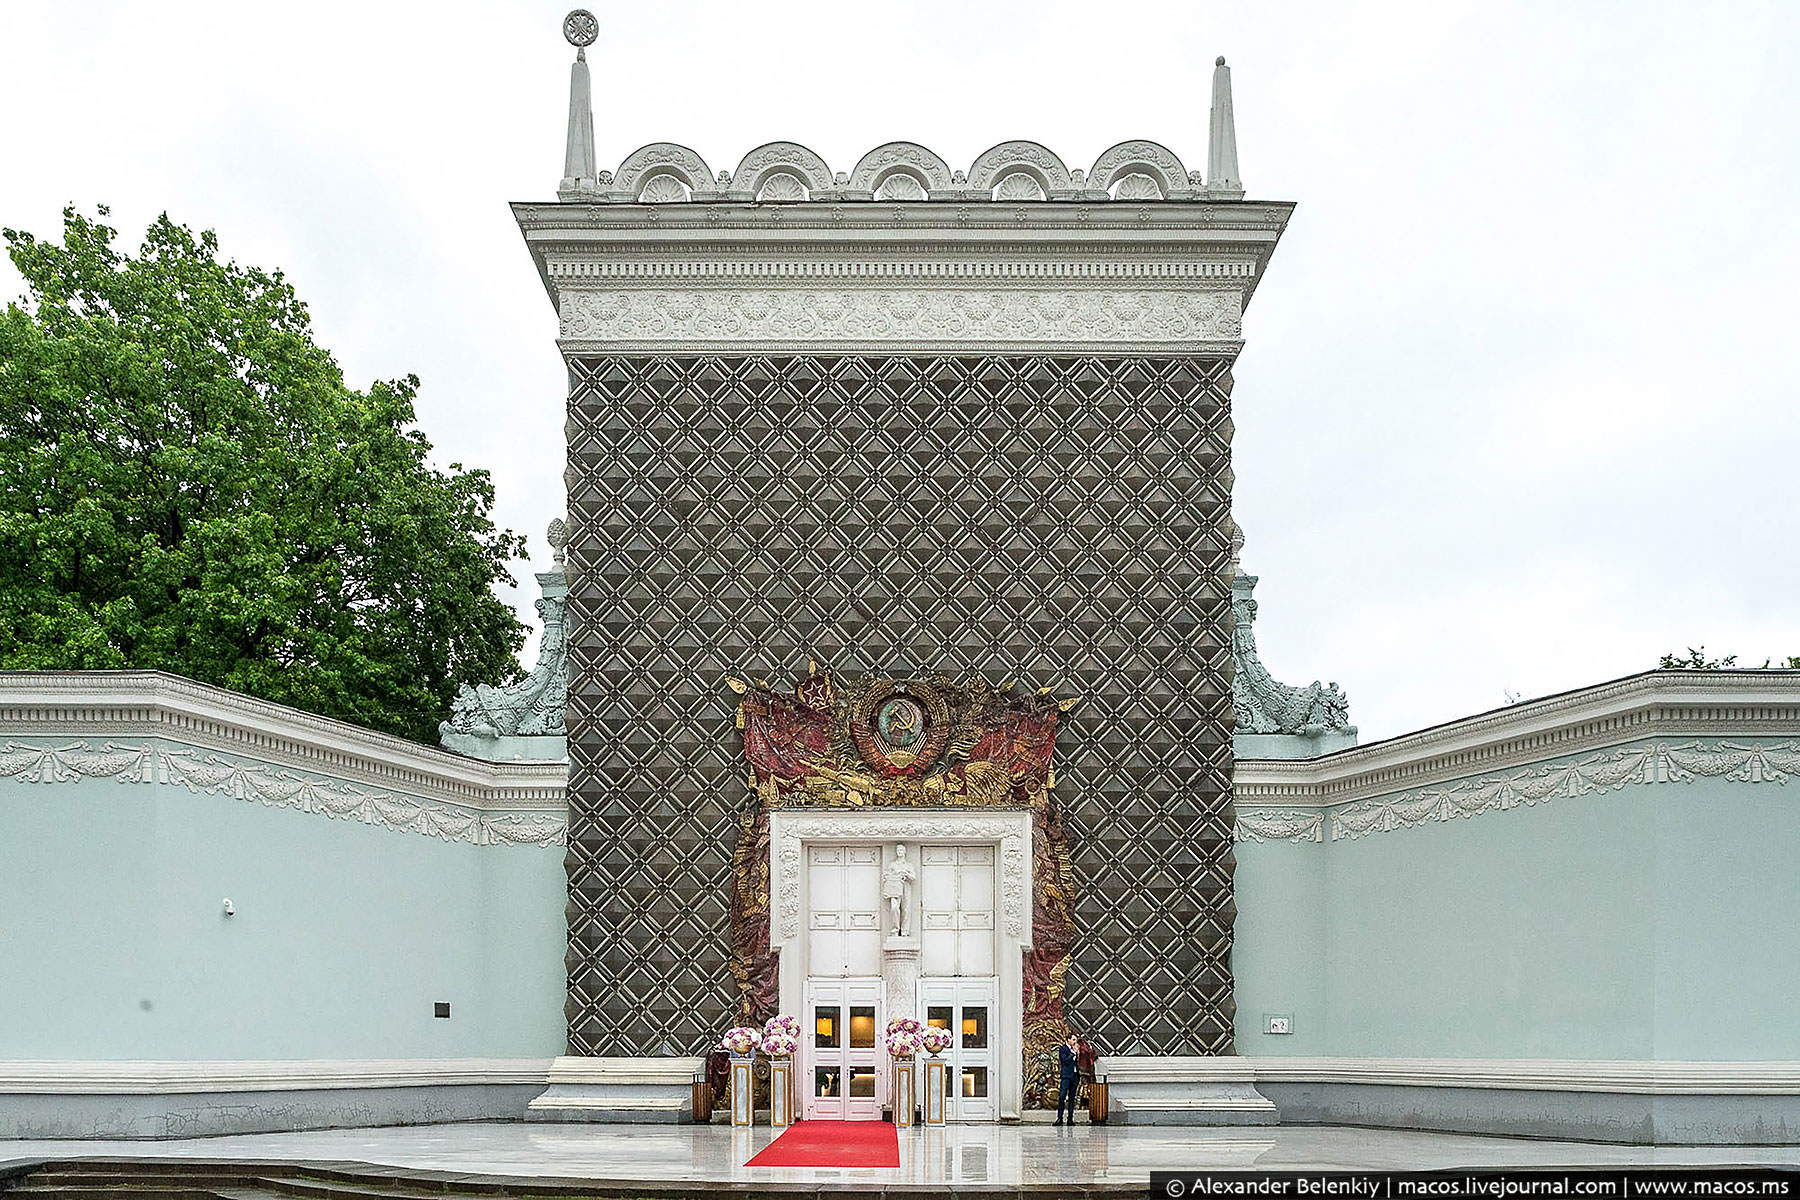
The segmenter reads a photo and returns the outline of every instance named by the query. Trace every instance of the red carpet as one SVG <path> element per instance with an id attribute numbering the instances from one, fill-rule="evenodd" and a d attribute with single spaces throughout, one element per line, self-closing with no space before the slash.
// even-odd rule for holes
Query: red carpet
<path id="1" fill-rule="evenodd" d="M 745 1165 L 761 1167 L 856 1167 L 899 1168 L 896 1126 L 884 1121 L 852 1121 L 816 1120 L 797 1122 Z"/>

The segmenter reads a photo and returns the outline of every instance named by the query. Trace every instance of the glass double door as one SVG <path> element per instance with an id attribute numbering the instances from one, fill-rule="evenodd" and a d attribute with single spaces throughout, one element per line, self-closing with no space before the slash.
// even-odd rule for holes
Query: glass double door
<path id="1" fill-rule="evenodd" d="M 802 1029 L 803 1048 L 800 1079 L 795 1084 L 807 1090 L 802 1108 L 804 1119 L 880 1120 L 887 1087 L 887 1061 L 883 1041 L 884 1025 L 883 984 L 879 978 L 836 978 L 808 980 Z"/>
<path id="2" fill-rule="evenodd" d="M 949 1121 L 990 1122 L 998 1118 L 998 1053 L 995 999 L 997 990 L 995 977 L 922 978 L 919 984 L 919 1008 L 925 1023 L 949 1030 L 955 1040 L 942 1057 L 946 1060 L 945 1086 L 947 1095 L 945 1115 Z"/>

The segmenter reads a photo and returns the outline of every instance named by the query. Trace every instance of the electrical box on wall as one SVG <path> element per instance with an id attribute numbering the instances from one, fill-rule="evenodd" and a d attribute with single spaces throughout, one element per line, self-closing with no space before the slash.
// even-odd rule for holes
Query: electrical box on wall
<path id="1" fill-rule="evenodd" d="M 1265 1014 L 1264 1029 L 1266 1034 L 1275 1035 L 1287 1035 L 1292 1033 L 1292 1016 L 1285 1014 Z"/>

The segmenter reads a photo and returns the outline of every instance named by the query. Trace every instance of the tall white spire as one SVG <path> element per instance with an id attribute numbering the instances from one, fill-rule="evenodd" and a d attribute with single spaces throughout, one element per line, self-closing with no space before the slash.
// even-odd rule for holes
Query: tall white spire
<path id="1" fill-rule="evenodd" d="M 597 35 L 597 21 L 587 10 L 574 10 L 565 18 L 564 33 L 567 40 L 577 47 L 577 60 L 572 64 L 564 176 L 558 190 L 559 199 L 568 200 L 588 197 L 597 193 L 594 129 L 589 71 L 585 58 L 585 47 L 593 43 Z"/>
<path id="2" fill-rule="evenodd" d="M 1221 55 L 1216 61 L 1213 79 L 1205 192 L 1209 199 L 1242 199 L 1244 192 L 1239 173 L 1229 66 Z"/>

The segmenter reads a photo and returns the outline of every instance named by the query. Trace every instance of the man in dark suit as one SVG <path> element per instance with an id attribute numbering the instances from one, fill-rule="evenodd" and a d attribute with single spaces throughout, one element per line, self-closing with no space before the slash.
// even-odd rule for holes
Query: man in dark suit
<path id="1" fill-rule="evenodd" d="M 1068 1123 L 1072 1125 L 1079 1088 L 1079 1041 L 1072 1034 L 1065 1043 L 1059 1046 L 1058 1053 L 1060 1073 L 1058 1105 L 1056 1125 L 1064 1125 L 1064 1112 L 1066 1107 Z"/>

